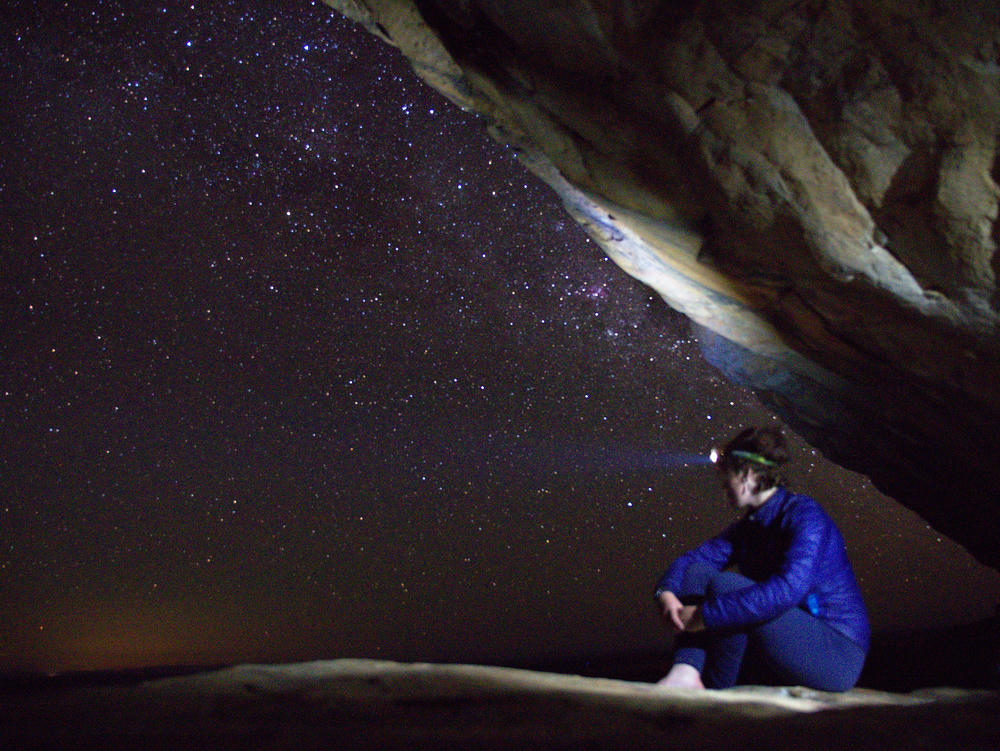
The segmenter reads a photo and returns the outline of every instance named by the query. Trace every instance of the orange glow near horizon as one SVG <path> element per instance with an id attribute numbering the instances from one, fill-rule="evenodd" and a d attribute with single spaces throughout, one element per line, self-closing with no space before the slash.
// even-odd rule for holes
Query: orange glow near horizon
<path id="1" fill-rule="evenodd" d="M 250 659 L 261 651 L 266 639 L 266 632 L 257 619 L 247 620 L 247 614 L 229 612 L 228 608 L 194 611 L 180 604 L 160 603 L 138 607 L 133 603 L 91 602 L 53 604 L 42 614 L 35 614 L 30 618 L 11 618 L 11 623 L 16 624 L 6 636 L 7 642 L 0 651 L 0 669 L 27 670 L 52 673 L 80 670 L 110 670 L 172 665 L 225 663 Z"/>

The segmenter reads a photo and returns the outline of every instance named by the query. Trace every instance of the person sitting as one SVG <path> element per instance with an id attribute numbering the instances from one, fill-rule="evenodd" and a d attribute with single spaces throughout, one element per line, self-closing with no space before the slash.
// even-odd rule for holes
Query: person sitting
<path id="1" fill-rule="evenodd" d="M 663 617 L 676 635 L 672 668 L 658 686 L 688 688 L 726 688 L 736 684 L 748 647 L 771 672 L 778 683 L 838 692 L 853 688 L 860 675 L 871 639 L 868 617 L 847 553 L 843 537 L 834 522 L 813 498 L 784 489 L 776 470 L 790 459 L 787 444 L 780 430 L 747 428 L 715 454 L 726 498 L 733 508 L 744 512 L 741 518 L 713 538 L 675 560 L 657 582 L 655 596 Z M 723 570 L 734 564 L 738 572 Z"/>

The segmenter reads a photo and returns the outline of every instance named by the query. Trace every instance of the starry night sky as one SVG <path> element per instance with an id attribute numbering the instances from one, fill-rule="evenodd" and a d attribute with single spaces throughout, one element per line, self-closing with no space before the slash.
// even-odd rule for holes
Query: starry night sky
<path id="1" fill-rule="evenodd" d="M 0 614 L 0 668 L 53 670 L 243 660 L 273 661 L 351 656 L 502 663 L 643 651 L 667 644 L 649 592 L 669 560 L 731 520 L 712 471 L 692 459 L 745 424 L 775 422 L 750 393 L 730 385 L 701 359 L 683 318 L 608 261 L 512 154 L 488 139 L 483 126 L 421 83 L 397 53 L 318 3 L 7 2 L 0 26 L 0 306 Z M 792 488 L 816 495 L 844 530 L 876 629 L 966 622 L 990 615 L 1000 595 L 1000 578 L 873 489 L 866 479 L 837 468 L 796 439 Z"/>

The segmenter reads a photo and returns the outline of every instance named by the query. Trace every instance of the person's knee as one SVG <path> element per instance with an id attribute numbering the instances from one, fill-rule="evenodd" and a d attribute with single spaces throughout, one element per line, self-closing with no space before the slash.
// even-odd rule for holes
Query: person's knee
<path id="1" fill-rule="evenodd" d="M 688 568 L 683 578 L 682 587 L 682 592 L 674 593 L 681 597 L 704 597 L 708 583 L 712 577 L 718 573 L 717 570 L 703 563 L 693 563 Z"/>
<path id="2" fill-rule="evenodd" d="M 708 581 L 706 589 L 706 594 L 710 597 L 721 595 L 740 590 L 753 585 L 754 582 L 746 577 L 733 572 L 719 572 Z"/>

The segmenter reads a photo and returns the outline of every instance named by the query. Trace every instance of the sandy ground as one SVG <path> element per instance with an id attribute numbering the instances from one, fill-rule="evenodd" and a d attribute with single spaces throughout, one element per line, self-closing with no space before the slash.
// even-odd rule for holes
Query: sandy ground
<path id="1" fill-rule="evenodd" d="M 840 696 L 798 688 L 743 687 L 724 691 L 685 692 L 657 690 L 650 684 L 470 665 L 406 664 L 364 660 L 340 660 L 283 665 L 244 665 L 218 671 L 132 684 L 5 687 L 0 710 L 0 748 L 7 749 L 374 749 L 512 749 L 535 748 L 598 749 L 908 749 L 1000 749 L 1000 693 L 939 689 L 900 695 L 859 689 Z"/>

